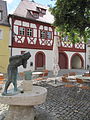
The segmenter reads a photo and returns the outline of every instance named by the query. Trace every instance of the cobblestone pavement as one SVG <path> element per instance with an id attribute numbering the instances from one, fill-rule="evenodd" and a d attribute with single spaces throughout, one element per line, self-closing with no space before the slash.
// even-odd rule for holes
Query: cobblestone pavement
<path id="1" fill-rule="evenodd" d="M 47 88 L 48 91 L 47 98 L 46 102 L 43 104 L 35 107 L 38 109 L 42 109 L 55 116 L 60 120 L 90 120 L 90 90 L 80 90 L 82 91 L 78 92 L 77 93 L 78 89 L 77 87 L 69 88 L 65 88 L 64 86 L 60 86 L 56 87 L 50 85 L 45 82 L 40 82 L 38 85 L 42 86 L 46 88 Z"/>

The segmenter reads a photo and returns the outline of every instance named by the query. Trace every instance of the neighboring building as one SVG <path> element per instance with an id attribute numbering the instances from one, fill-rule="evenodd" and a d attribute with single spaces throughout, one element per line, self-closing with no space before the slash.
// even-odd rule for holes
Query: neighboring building
<path id="1" fill-rule="evenodd" d="M 28 61 L 27 70 L 31 69 L 34 70 L 41 69 L 45 69 L 52 70 L 53 68 L 53 42 L 56 36 L 57 38 L 58 36 L 58 34 L 52 24 L 54 20 L 54 18 L 50 13 L 48 9 L 49 9 L 48 7 L 38 4 L 34 2 L 30 2 L 29 0 L 21 0 L 20 4 L 19 4 L 14 13 L 15 14 L 9 15 L 9 19 L 12 31 L 12 40 L 9 45 L 11 49 L 11 54 L 14 55 L 21 54 L 25 52 L 30 51 L 31 55 L 31 57 Z M 85 68 L 85 48 L 84 43 L 78 43 L 74 45 L 75 44 L 70 43 L 70 41 L 64 41 L 60 40 L 58 41 L 59 53 L 59 65 L 61 69 L 67 69 L 76 68 L 78 69 Z M 20 66 L 20 72 L 22 69 L 21 68 Z"/>
<path id="2" fill-rule="evenodd" d="M 7 5 L 6 1 L 0 0 L 0 72 L 6 73 L 7 69 L 9 54 L 9 46 L 8 48 L 10 37 L 10 29 L 7 17 Z"/>

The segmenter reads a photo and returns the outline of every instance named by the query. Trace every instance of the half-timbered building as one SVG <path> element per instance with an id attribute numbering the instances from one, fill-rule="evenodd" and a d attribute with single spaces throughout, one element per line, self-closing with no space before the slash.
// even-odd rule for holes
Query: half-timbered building
<path id="1" fill-rule="evenodd" d="M 23 54 L 23 53 L 28 51 L 31 53 L 31 57 L 28 61 L 27 70 L 32 69 L 30 70 L 45 69 L 52 70 L 53 68 L 53 42 L 55 38 L 55 37 L 59 37 L 59 42 L 58 40 L 59 58 L 59 65 L 61 69 L 69 69 L 73 68 L 73 69 L 77 68 L 80 69 L 85 67 L 85 48 L 84 43 L 81 43 L 73 44 L 68 40 L 66 41 L 61 39 L 58 35 L 59 34 L 55 31 L 55 27 L 53 25 L 54 17 L 50 14 L 49 9 L 47 6 L 44 6 L 39 4 L 35 2 L 32 2 L 28 0 L 21 0 L 21 1 L 16 9 L 12 15 L 9 15 L 9 20 L 11 27 L 12 34 L 10 44 L 9 42 L 9 46 L 11 50 L 11 55 Z M 20 68 L 20 72 L 22 70 L 21 66 Z"/>

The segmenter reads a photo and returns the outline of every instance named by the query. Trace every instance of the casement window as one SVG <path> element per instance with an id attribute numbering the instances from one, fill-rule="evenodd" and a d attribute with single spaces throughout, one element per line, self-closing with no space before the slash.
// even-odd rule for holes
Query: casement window
<path id="1" fill-rule="evenodd" d="M 33 29 L 29 28 L 27 28 L 27 36 L 33 36 Z"/>
<path id="2" fill-rule="evenodd" d="M 35 18 L 39 18 L 39 12 L 37 11 L 28 10 L 28 11 L 30 14 L 31 15 Z"/>
<path id="3" fill-rule="evenodd" d="M 33 12 L 33 16 L 36 18 L 39 18 L 39 14 L 35 12 Z"/>
<path id="4" fill-rule="evenodd" d="M 51 32 L 47 32 L 47 37 L 48 39 L 52 39 L 52 33 Z"/>
<path id="5" fill-rule="evenodd" d="M 40 37 L 43 39 L 52 39 L 52 32 L 48 31 L 41 31 Z"/>
<path id="6" fill-rule="evenodd" d="M 25 35 L 25 28 L 23 27 L 19 27 L 19 35 Z"/>
<path id="7" fill-rule="evenodd" d="M 20 27 L 19 28 L 19 33 L 18 34 L 23 36 L 27 36 L 32 37 L 33 35 L 33 29 L 32 28 Z"/>
<path id="8" fill-rule="evenodd" d="M 41 31 L 40 37 L 43 39 L 47 38 L 46 37 L 46 31 Z"/>
<path id="9" fill-rule="evenodd" d="M 2 11 L 0 11 L 0 20 L 2 20 Z"/>
<path id="10" fill-rule="evenodd" d="M 4 39 L 3 38 L 3 32 L 0 28 L 0 40 Z"/>

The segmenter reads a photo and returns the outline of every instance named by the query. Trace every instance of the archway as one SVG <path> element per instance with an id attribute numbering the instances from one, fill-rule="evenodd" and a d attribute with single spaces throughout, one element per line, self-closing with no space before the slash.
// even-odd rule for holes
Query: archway
<path id="1" fill-rule="evenodd" d="M 83 65 L 84 61 L 81 55 L 77 53 L 76 53 L 72 55 L 71 60 L 71 69 L 79 69 L 83 68 Z"/>
<path id="2" fill-rule="evenodd" d="M 40 51 L 36 53 L 35 58 L 35 69 L 45 69 L 45 54 L 42 52 Z"/>
<path id="3" fill-rule="evenodd" d="M 68 69 L 68 57 L 66 53 L 64 52 L 59 52 L 59 65 L 60 69 Z"/>

